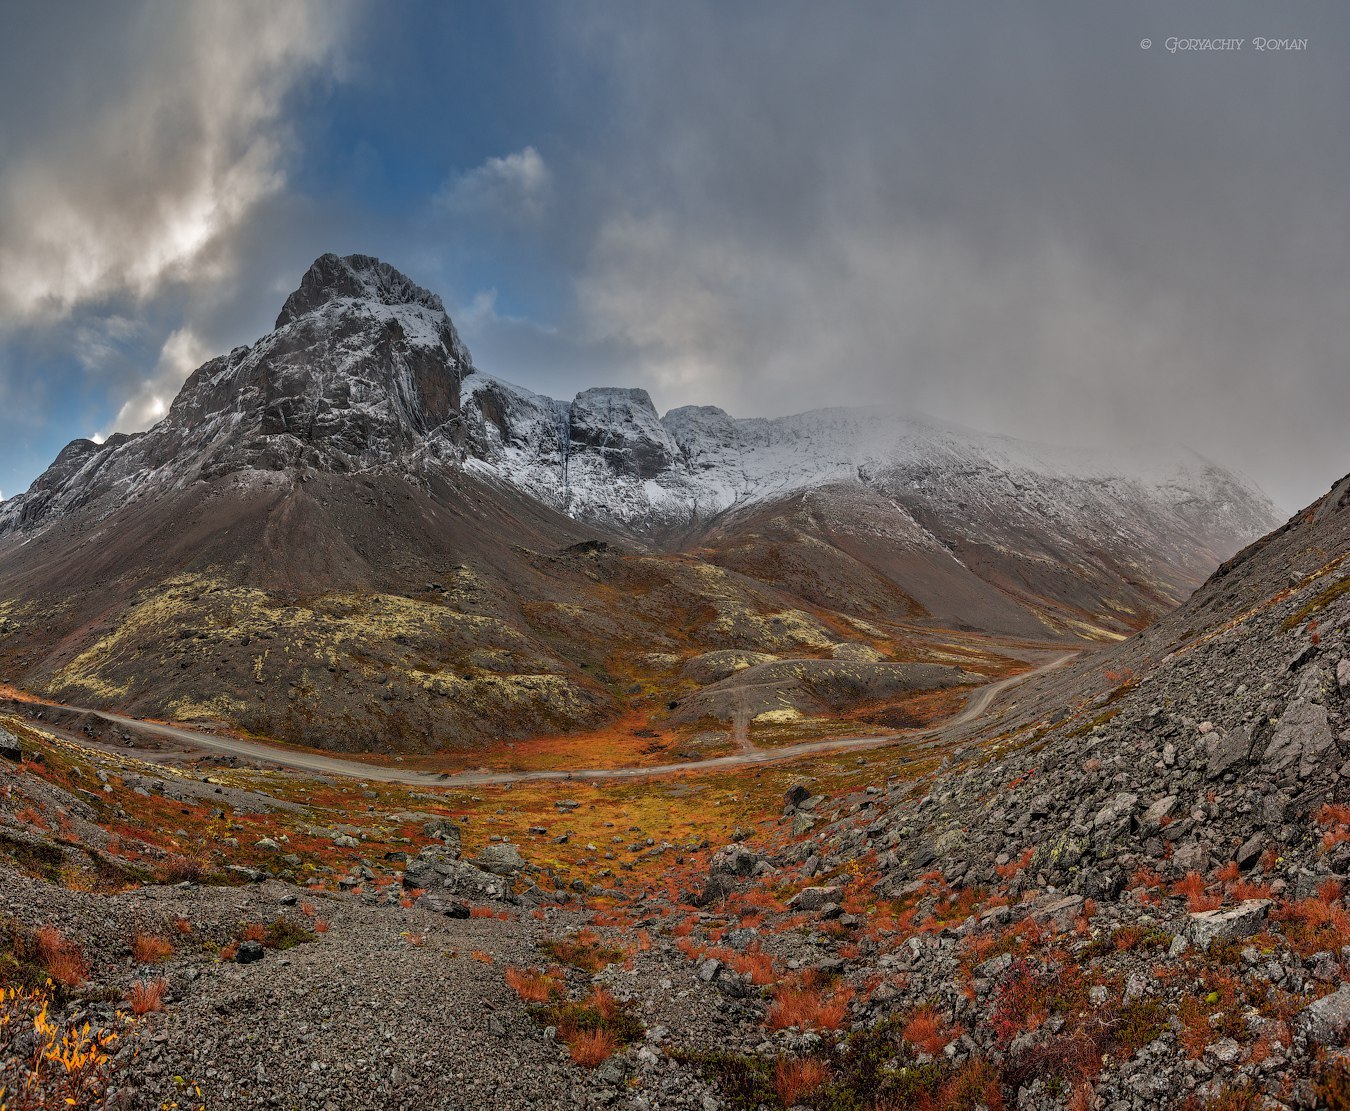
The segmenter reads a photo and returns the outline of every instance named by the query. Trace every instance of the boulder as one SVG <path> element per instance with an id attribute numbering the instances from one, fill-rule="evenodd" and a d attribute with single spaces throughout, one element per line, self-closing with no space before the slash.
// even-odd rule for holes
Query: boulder
<path id="1" fill-rule="evenodd" d="M 265 954 L 265 950 L 262 944 L 255 940 L 244 940 L 239 943 L 236 950 L 235 961 L 241 965 L 254 963 L 263 959 Z"/>
<path id="2" fill-rule="evenodd" d="M 1209 855 L 1203 846 L 1193 840 L 1188 840 L 1177 847 L 1171 859 L 1172 865 L 1181 872 L 1203 872 L 1208 869 Z"/>
<path id="3" fill-rule="evenodd" d="M 1220 729 L 1212 732 L 1206 737 L 1206 751 L 1207 757 L 1206 776 L 1211 779 L 1217 778 L 1225 772 L 1248 759 L 1252 743 L 1250 730 L 1244 726 L 1229 731 Z"/>
<path id="4" fill-rule="evenodd" d="M 419 897 L 414 905 L 420 908 L 454 919 L 469 919 L 471 915 L 471 909 L 467 903 L 457 899 L 445 897 L 439 894 L 428 892 Z"/>
<path id="5" fill-rule="evenodd" d="M 801 784 L 795 784 L 787 790 L 784 796 L 784 806 L 783 811 L 785 815 L 790 814 L 797 810 L 801 804 L 811 797 L 810 789 Z"/>
<path id="6" fill-rule="evenodd" d="M 1335 739 L 1330 727 L 1327 708 L 1320 700 L 1321 672 L 1315 669 L 1308 672 L 1300 686 L 1298 694 L 1289 702 L 1280 718 L 1262 759 L 1263 768 L 1272 774 L 1294 769 L 1301 778 L 1309 776 L 1335 747 Z"/>
<path id="7" fill-rule="evenodd" d="M 1189 914 L 1186 932 L 1189 940 L 1203 950 L 1214 940 L 1229 940 L 1250 936 L 1258 932 L 1264 926 L 1272 902 L 1267 899 L 1251 899 L 1234 906 Z"/>
<path id="8" fill-rule="evenodd" d="M 753 875 L 761 858 L 754 852 L 738 844 L 730 844 L 719 850 L 711 859 L 709 869 L 711 874 L 735 877 L 749 877 Z"/>
<path id="9" fill-rule="evenodd" d="M 429 847 L 407 864 L 403 877 L 403 887 L 410 889 L 423 889 L 442 898 L 449 896 L 476 901 L 494 900 L 509 901 L 513 893 L 512 877 L 494 874 L 455 857 L 441 845 Z"/>
<path id="10" fill-rule="evenodd" d="M 828 903 L 837 902 L 843 890 L 839 887 L 825 886 L 805 888 L 787 901 L 787 905 L 790 909 L 809 912 L 818 911 Z"/>
<path id="11" fill-rule="evenodd" d="M 1120 792 L 1099 809 L 1093 819 L 1093 830 L 1111 832 L 1120 832 L 1129 825 L 1131 817 L 1139 800 L 1138 795 L 1130 792 Z"/>
<path id="12" fill-rule="evenodd" d="M 1081 911 L 1084 903 L 1083 897 L 1076 895 L 1055 897 L 1034 906 L 1031 912 L 1031 917 L 1044 921 L 1053 921 L 1063 928 L 1068 926 Z"/>
<path id="13" fill-rule="evenodd" d="M 1339 1045 L 1350 1030 L 1350 984 L 1343 984 L 1337 991 L 1314 1002 L 1299 1015 L 1295 1021 L 1297 1029 L 1312 1042 Z"/>
<path id="14" fill-rule="evenodd" d="M 514 845 L 507 842 L 494 842 L 487 845 L 481 850 L 474 862 L 477 867 L 498 876 L 509 876 L 531 870 Z"/>
<path id="15" fill-rule="evenodd" d="M 13 734 L 3 728 L 0 728 L 0 757 L 13 762 L 21 762 L 23 757 L 22 749 L 18 740 Z"/>
<path id="16" fill-rule="evenodd" d="M 424 823 L 422 830 L 424 836 L 436 839 L 453 848 L 457 858 L 460 853 L 462 835 L 459 823 L 452 819 L 443 817 L 438 817 Z"/>
<path id="17" fill-rule="evenodd" d="M 1260 833 L 1255 833 L 1243 843 L 1235 853 L 1233 859 L 1241 870 L 1245 870 L 1256 864 L 1265 846 L 1265 836 Z"/>
<path id="18" fill-rule="evenodd" d="M 1147 808 L 1140 820 L 1140 831 L 1146 834 L 1156 833 L 1162 827 L 1165 820 L 1170 817 L 1178 802 L 1178 797 L 1174 795 L 1169 795 L 1156 801 Z"/>

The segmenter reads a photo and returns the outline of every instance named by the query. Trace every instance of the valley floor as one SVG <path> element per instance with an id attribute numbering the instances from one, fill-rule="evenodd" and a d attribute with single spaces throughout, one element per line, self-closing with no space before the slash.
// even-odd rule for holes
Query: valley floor
<path id="1" fill-rule="evenodd" d="M 1267 1109 L 1350 1106 L 1350 771 L 1339 752 L 1350 740 L 1350 595 L 1314 578 L 1203 632 L 1187 625 L 1146 675 L 1085 659 L 1038 675 L 938 732 L 858 751 L 644 777 L 427 786 L 245 767 L 228 755 L 161 764 L 67 739 L 15 719 L 0 758 L 0 1082 L 29 1086 L 16 1107 L 613 1108 L 692 1111 L 896 1111 L 900 1108 Z"/>

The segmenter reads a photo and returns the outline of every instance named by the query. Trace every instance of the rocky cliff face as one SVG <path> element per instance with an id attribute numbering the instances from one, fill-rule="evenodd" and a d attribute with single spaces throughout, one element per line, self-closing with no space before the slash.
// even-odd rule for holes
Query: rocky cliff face
<path id="1" fill-rule="evenodd" d="M 80 439 L 68 446 L 28 493 L 0 504 L 0 534 L 35 529 L 98 499 L 114 505 L 154 492 L 243 471 L 300 468 L 342 473 L 408 461 L 411 455 L 452 439 L 450 427 L 459 414 L 461 383 L 474 370 L 470 355 L 438 299 L 380 261 L 366 256 L 324 256 L 316 261 L 284 305 L 275 330 L 250 347 L 240 347 L 199 367 L 188 379 L 164 419 L 146 434 L 110 437 L 103 445 Z"/>
<path id="2" fill-rule="evenodd" d="M 282 308 L 273 333 L 205 364 L 190 377 L 164 420 L 144 435 L 71 443 L 29 492 L 0 505 L 0 534 L 31 530 L 109 492 L 121 501 L 150 489 L 249 470 L 299 468 L 340 473 L 382 466 L 413 473 L 429 466 L 465 466 L 528 493 L 575 518 L 653 537 L 708 522 L 719 514 L 825 486 L 858 485 L 889 499 L 953 553 L 966 542 L 1011 547 L 1039 556 L 1087 537 L 1096 547 L 1165 553 L 1174 563 L 1212 564 L 1275 524 L 1274 509 L 1258 490 L 1182 449 L 1158 458 L 1146 473 L 1128 462 L 990 436 L 882 410 L 823 410 L 780 419 L 736 419 L 714 407 L 684 407 L 660 416 L 643 389 L 586 389 L 568 403 L 542 397 L 495 378 L 474 374 L 473 361 L 437 297 L 371 256 L 324 256 L 315 261 Z"/>

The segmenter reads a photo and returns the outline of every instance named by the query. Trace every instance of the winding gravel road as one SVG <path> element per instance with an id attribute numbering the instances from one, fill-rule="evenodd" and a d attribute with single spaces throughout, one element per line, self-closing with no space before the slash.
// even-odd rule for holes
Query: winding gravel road
<path id="1" fill-rule="evenodd" d="M 64 704 L 39 702 L 33 703 L 91 714 L 107 721 L 180 742 L 197 749 L 245 758 L 319 774 L 423 787 L 487 786 L 549 780 L 568 781 L 632 779 L 784 762 L 815 754 L 867 750 L 902 741 L 934 739 L 983 715 L 997 696 L 1010 688 L 1063 665 L 1079 654 L 1071 651 L 1031 671 L 979 687 L 962 710 L 939 726 L 866 737 L 845 737 L 803 742 L 769 749 L 750 749 L 719 757 L 661 765 L 607 769 L 548 770 L 513 772 L 474 771 L 451 774 L 401 769 L 207 733 Z"/>

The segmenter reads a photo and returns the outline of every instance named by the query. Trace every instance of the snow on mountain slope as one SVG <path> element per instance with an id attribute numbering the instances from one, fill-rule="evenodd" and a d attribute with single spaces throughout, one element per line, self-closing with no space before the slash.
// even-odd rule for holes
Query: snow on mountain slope
<path id="1" fill-rule="evenodd" d="M 107 510 L 152 492 L 181 488 L 194 481 L 232 475 L 247 483 L 251 474 L 297 468 L 342 473 L 401 463 L 441 443 L 447 426 L 458 419 L 460 384 L 473 370 L 472 360 L 438 298 L 370 256 L 321 256 L 283 307 L 275 329 L 255 343 L 206 362 L 188 378 L 164 419 L 146 433 L 72 442 L 26 493 L 0 504 L 0 536 L 39 528 L 96 500 Z"/>
<path id="2" fill-rule="evenodd" d="M 1218 561 L 1276 523 L 1275 508 L 1252 485 L 1184 450 L 1153 456 L 1146 469 L 1128 461 L 984 434 L 884 409 L 824 409 L 788 417 L 736 419 L 716 407 L 688 406 L 659 416 L 645 390 L 597 387 L 560 402 L 479 373 L 438 298 L 376 258 L 326 255 L 316 261 L 284 304 L 273 333 L 203 365 L 188 379 L 164 420 L 145 434 L 71 443 L 27 493 L 0 504 L 0 535 L 30 532 L 95 501 L 106 511 L 151 492 L 224 477 L 246 483 L 260 472 L 306 471 L 338 473 L 387 468 L 411 476 L 465 469 L 523 492 L 581 521 L 655 539 L 689 534 L 728 513 L 813 491 L 865 488 L 895 508 L 896 517 L 879 528 L 961 559 L 963 547 L 1014 551 L 1024 558 L 1074 565 L 1090 550 L 1109 550 L 1112 560 L 1147 581 L 1160 554 L 1197 582 Z M 868 515 L 876 529 L 877 503 L 869 502 Z"/>
<path id="3" fill-rule="evenodd" d="M 1041 445 L 922 420 L 887 409 L 825 409 L 782 418 L 736 419 L 715 407 L 683 407 L 660 417 L 642 390 L 591 389 L 569 404 L 533 394 L 482 374 L 465 387 L 464 418 L 474 465 L 572 515 L 641 532 L 705 520 L 731 509 L 829 485 L 860 483 L 897 499 L 897 508 L 908 502 L 942 503 L 977 526 L 986 539 L 992 529 L 1007 540 L 1023 528 L 1089 531 L 1109 543 L 1180 530 L 1212 551 L 1215 562 L 1227 551 L 1269 528 L 1278 515 L 1273 505 L 1251 485 L 1184 448 L 1151 455 L 1146 465 L 1099 453 Z M 1133 517 L 1157 516 L 1153 529 Z"/>

